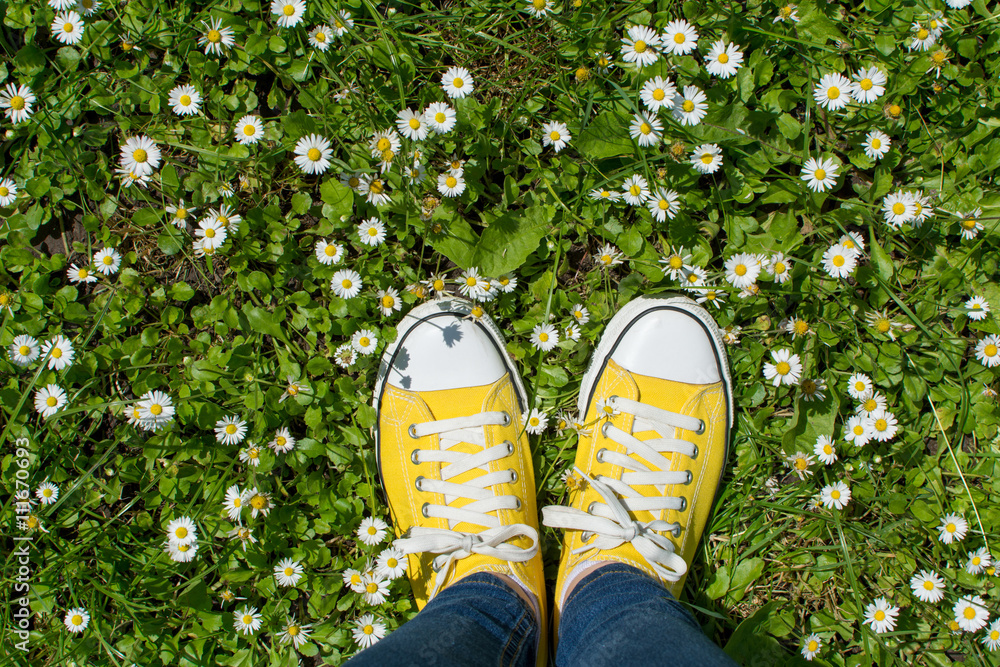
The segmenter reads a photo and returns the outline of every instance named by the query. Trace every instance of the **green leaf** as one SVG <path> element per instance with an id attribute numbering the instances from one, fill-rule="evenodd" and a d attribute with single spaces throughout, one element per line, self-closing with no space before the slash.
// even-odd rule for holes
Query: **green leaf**
<path id="1" fill-rule="evenodd" d="M 331 178 L 324 181 L 320 187 L 320 197 L 325 204 L 323 212 L 325 216 L 337 220 L 343 220 L 352 215 L 354 208 L 354 194 L 352 190 L 342 184 L 336 179 Z"/>
<path id="2" fill-rule="evenodd" d="M 262 308 L 245 304 L 242 309 L 242 313 L 245 315 L 250 326 L 251 330 L 278 338 L 284 340 L 285 336 L 281 326 L 282 318 L 275 313 L 270 312 Z"/>
<path id="3" fill-rule="evenodd" d="M 879 244 L 873 230 L 870 236 L 870 244 L 873 263 L 880 277 L 887 282 L 891 280 L 894 272 L 894 266 L 891 259 Z"/>
<path id="4" fill-rule="evenodd" d="M 299 192 L 292 195 L 291 202 L 292 210 L 299 215 L 305 214 L 311 206 L 312 200 L 309 194 L 304 192 Z"/>
<path id="5" fill-rule="evenodd" d="M 604 111 L 597 116 L 580 134 L 579 138 L 573 143 L 580 152 L 595 160 L 632 154 L 634 150 L 633 142 L 627 131 L 629 121 L 621 116 L 610 111 Z"/>
<path id="6" fill-rule="evenodd" d="M 524 211 L 522 215 L 508 213 L 493 221 L 483 233 L 473 254 L 473 265 L 480 267 L 485 275 L 498 276 L 519 267 L 538 246 L 539 242 L 549 229 L 551 220 L 555 212 L 555 207 L 538 204 Z"/>

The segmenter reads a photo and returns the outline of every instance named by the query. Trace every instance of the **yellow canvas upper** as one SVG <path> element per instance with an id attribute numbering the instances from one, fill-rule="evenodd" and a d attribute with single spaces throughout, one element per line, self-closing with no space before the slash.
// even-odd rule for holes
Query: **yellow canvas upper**
<path id="1" fill-rule="evenodd" d="M 490 464 L 490 472 L 514 469 L 518 475 L 514 482 L 490 486 L 497 495 L 515 495 L 521 502 L 520 509 L 491 511 L 503 525 L 522 523 L 538 529 L 534 476 L 528 442 L 521 423 L 517 397 L 509 375 L 505 375 L 490 385 L 434 391 L 416 392 L 386 385 L 380 408 L 379 431 L 380 468 L 396 535 L 400 538 L 414 525 L 473 533 L 485 530 L 482 526 L 464 522 L 449 527 L 447 519 L 423 517 L 421 510 L 424 503 L 446 505 L 443 494 L 418 491 L 415 486 L 416 478 L 440 479 L 441 467 L 449 465 L 436 462 L 413 463 L 411 456 L 415 449 L 427 450 L 438 449 L 440 441 L 438 434 L 415 439 L 411 438 L 407 429 L 412 424 L 472 415 L 482 412 L 505 412 L 512 417 L 509 426 L 485 426 L 486 447 L 509 441 L 514 444 L 513 453 Z M 508 575 L 519 581 L 538 598 L 543 622 L 545 617 L 545 590 L 540 551 L 526 563 L 510 562 L 474 553 L 467 557 L 456 561 L 442 588 L 476 572 L 492 572 Z M 426 606 L 436 575 L 432 568 L 433 553 L 409 554 L 409 576 L 418 607 Z M 458 483 L 466 483 L 485 473 L 477 468 L 449 479 Z M 450 448 L 454 452 L 475 453 L 481 450 L 479 446 L 463 442 Z M 532 545 L 528 538 L 516 537 L 509 543 L 524 549 Z M 461 507 L 473 501 L 465 498 L 453 500 L 452 507 Z"/>
<path id="2" fill-rule="evenodd" d="M 726 458 L 727 418 L 727 398 L 723 382 L 701 385 L 686 384 L 632 373 L 610 359 L 597 381 L 584 421 L 588 426 L 590 435 L 581 435 L 577 450 L 576 465 L 591 477 L 603 476 L 618 479 L 625 470 L 620 466 L 596 461 L 597 452 L 602 448 L 626 454 L 625 447 L 602 435 L 601 428 L 605 418 L 598 418 L 596 401 L 614 396 L 631 399 L 673 412 L 702 419 L 706 430 L 701 434 L 677 428 L 671 434 L 652 431 L 632 432 L 635 417 L 623 412 L 607 418 L 615 426 L 643 441 L 660 437 L 683 439 L 692 443 L 699 449 L 695 459 L 676 453 L 663 453 L 671 463 L 671 471 L 691 471 L 693 477 L 691 483 L 666 486 L 663 492 L 651 485 L 633 487 L 643 496 L 660 495 L 683 497 L 687 500 L 686 510 L 640 511 L 632 513 L 633 519 L 646 523 L 657 519 L 681 523 L 682 529 L 678 538 L 668 532 L 664 534 L 675 545 L 677 553 L 690 565 L 708 518 Z M 655 577 L 656 573 L 629 542 L 613 549 L 572 554 L 573 550 L 585 545 L 581 531 L 568 529 L 564 534 L 562 556 L 558 572 L 555 597 L 558 603 L 562 599 L 566 576 L 581 562 L 587 560 L 615 561 L 631 565 Z M 601 504 L 604 500 L 589 484 L 570 492 L 569 505 L 585 512 L 593 501 Z M 682 576 L 678 582 L 664 582 L 675 596 L 679 596 L 685 582 Z"/>

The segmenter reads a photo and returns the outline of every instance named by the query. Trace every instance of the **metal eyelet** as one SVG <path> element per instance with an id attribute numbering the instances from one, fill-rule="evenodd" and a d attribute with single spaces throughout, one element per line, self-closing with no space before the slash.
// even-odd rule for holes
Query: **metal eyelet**
<path id="1" fill-rule="evenodd" d="M 510 483 L 512 484 L 517 482 L 518 480 L 518 475 L 516 471 L 512 469 L 509 471 L 511 475 Z"/>
<path id="2" fill-rule="evenodd" d="M 608 450 L 606 448 L 602 448 L 598 450 L 598 451 L 595 458 L 596 458 L 597 462 L 601 463 L 605 463 L 603 454 Z"/>
<path id="3" fill-rule="evenodd" d="M 693 474 L 689 469 L 687 472 L 686 470 L 687 477 L 684 483 L 685 485 L 689 485 L 693 480 Z"/>
<path id="4" fill-rule="evenodd" d="M 614 407 L 614 404 L 619 397 L 616 395 L 612 395 L 607 399 L 606 404 L 611 405 Z"/>
<path id="5" fill-rule="evenodd" d="M 412 439 L 419 439 L 419 436 L 416 435 L 416 424 L 414 423 L 408 426 L 407 432 Z"/>
<path id="6" fill-rule="evenodd" d="M 418 491 L 422 492 L 423 490 L 421 484 L 421 483 L 424 479 L 424 477 L 422 476 L 418 476 L 415 480 L 414 485 L 417 491 Z"/>
<path id="7" fill-rule="evenodd" d="M 507 455 L 509 456 L 513 454 L 514 452 L 514 447 L 512 442 L 510 441 L 503 441 L 505 442 L 503 443 L 507 445 Z"/>
<path id="8" fill-rule="evenodd" d="M 675 538 L 679 538 L 682 530 L 680 525 L 678 524 L 668 532 L 672 532 Z"/>
<path id="9" fill-rule="evenodd" d="M 603 437 L 607 437 L 607 428 L 611 425 L 610 421 L 605 421 L 601 428 L 601 434 Z"/>
<path id="10" fill-rule="evenodd" d="M 411 453 L 411 462 L 415 465 L 420 465 L 421 461 L 418 460 L 418 455 L 421 450 L 415 448 Z"/>
<path id="11" fill-rule="evenodd" d="M 681 497 L 681 506 L 679 510 L 677 511 L 684 512 L 687 508 L 687 501 L 685 497 Z"/>
<path id="12" fill-rule="evenodd" d="M 516 497 L 515 498 L 516 502 L 515 511 L 517 511 L 521 509 L 522 508 L 522 504 L 520 498 Z"/>
<path id="13" fill-rule="evenodd" d="M 504 422 L 500 425 L 502 426 L 506 426 L 510 425 L 511 421 L 511 416 L 505 410 L 502 414 L 504 415 Z"/>
<path id="14" fill-rule="evenodd" d="M 429 506 L 429 503 L 424 503 L 421 508 L 421 514 L 426 518 L 430 518 L 428 514 L 427 515 L 427 510 Z"/>
<path id="15" fill-rule="evenodd" d="M 593 514 L 596 507 L 598 503 L 595 500 L 588 505 L 587 513 L 589 514 Z"/>
<path id="16" fill-rule="evenodd" d="M 699 453 L 699 449 L 697 445 L 694 445 L 694 450 L 690 458 L 693 460 L 697 459 Z"/>
<path id="17" fill-rule="evenodd" d="M 695 434 L 700 435 L 705 433 L 706 428 L 706 424 L 704 420 L 700 420 L 700 425 L 698 430 L 694 431 Z"/>
<path id="18" fill-rule="evenodd" d="M 590 540 L 594 535 L 594 533 L 587 531 L 585 531 L 581 533 L 581 540 L 585 543 L 590 541 Z"/>

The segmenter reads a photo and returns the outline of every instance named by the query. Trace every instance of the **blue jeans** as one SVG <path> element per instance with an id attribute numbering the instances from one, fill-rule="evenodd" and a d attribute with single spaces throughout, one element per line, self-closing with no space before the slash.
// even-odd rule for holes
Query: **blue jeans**
<path id="1" fill-rule="evenodd" d="M 658 582 L 636 568 L 615 562 L 586 573 L 566 600 L 561 620 L 555 664 L 559 667 L 583 666 L 634 667 L 659 665 L 700 667 L 737 664 L 704 635 L 691 614 Z M 491 574 L 478 572 L 445 589 L 413 619 L 347 662 L 350 667 L 420 666 L 479 667 L 488 665 L 534 667 L 538 629 L 533 609 L 506 584 Z"/>

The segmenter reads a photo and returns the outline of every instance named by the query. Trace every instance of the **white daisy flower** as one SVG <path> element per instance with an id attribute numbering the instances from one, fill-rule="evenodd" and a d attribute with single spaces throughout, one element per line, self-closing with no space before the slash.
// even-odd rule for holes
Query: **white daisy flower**
<path id="1" fill-rule="evenodd" d="M 198 45 L 203 47 L 206 55 L 210 53 L 217 55 L 221 55 L 224 48 L 230 48 L 235 44 L 233 28 L 222 26 L 222 20 L 218 18 L 212 18 L 210 22 L 202 22 L 205 28 L 205 32 L 198 40 Z"/>
<path id="2" fill-rule="evenodd" d="M 365 592 L 363 594 L 364 601 L 369 605 L 376 606 L 384 603 L 388 595 L 389 589 L 389 581 L 380 575 L 374 573 L 369 575 L 364 575 Z"/>
<path id="3" fill-rule="evenodd" d="M 115 249 L 106 247 L 94 254 L 93 259 L 95 270 L 105 275 L 110 275 L 116 273 L 120 267 L 121 263 L 121 256 Z"/>
<path id="4" fill-rule="evenodd" d="M 834 186 L 838 175 L 839 165 L 832 159 L 825 159 L 817 160 L 811 157 L 804 163 L 801 174 L 800 179 L 807 182 L 807 187 L 815 192 L 823 192 L 828 190 Z"/>
<path id="5" fill-rule="evenodd" d="M 683 92 L 676 95 L 674 101 L 673 115 L 683 126 L 699 124 L 706 114 L 708 108 L 707 95 L 695 86 L 684 86 Z"/>
<path id="6" fill-rule="evenodd" d="M 196 211 L 196 207 L 187 207 L 183 199 L 181 199 L 176 206 L 172 205 L 165 206 L 166 212 L 172 216 L 170 222 L 180 229 L 186 229 L 187 218 Z"/>
<path id="7" fill-rule="evenodd" d="M 912 51 L 924 51 L 930 49 L 937 41 L 938 35 L 918 22 L 914 22 L 911 26 L 913 39 L 907 48 Z"/>
<path id="8" fill-rule="evenodd" d="M 803 641 L 801 649 L 801 653 L 804 659 L 811 661 L 818 655 L 822 646 L 822 642 L 820 636 L 816 634 L 809 634 Z"/>
<path id="9" fill-rule="evenodd" d="M 868 417 L 872 417 L 877 412 L 885 411 L 887 408 L 887 403 L 886 399 L 880 392 L 874 391 L 873 393 L 860 399 L 856 409 L 857 414 L 861 414 Z"/>
<path id="10" fill-rule="evenodd" d="M 35 495 L 43 505 L 49 505 L 55 503 L 59 495 L 59 490 L 58 486 L 50 482 L 47 481 L 43 482 L 37 487 Z"/>
<path id="11" fill-rule="evenodd" d="M 524 9 L 530 14 L 536 18 L 543 18 L 548 12 L 552 11 L 552 3 L 548 0 L 527 0 L 527 7 Z"/>
<path id="12" fill-rule="evenodd" d="M 782 284 L 788 281 L 791 276 L 792 262 L 790 258 L 779 252 L 770 257 L 768 264 L 770 272 L 777 283 Z"/>
<path id="13" fill-rule="evenodd" d="M 252 635 L 261 627 L 262 619 L 256 608 L 246 605 L 242 609 L 234 611 L 234 627 L 237 632 L 246 635 Z"/>
<path id="14" fill-rule="evenodd" d="M 352 631 L 354 641 L 363 649 L 369 647 L 377 642 L 385 636 L 386 629 L 385 624 L 375 619 L 372 614 L 365 614 L 358 618 Z"/>
<path id="15" fill-rule="evenodd" d="M 423 118 L 423 114 L 416 112 L 409 108 L 407 108 L 398 113 L 396 123 L 397 129 L 401 135 L 414 141 L 421 141 L 427 138 L 428 131 L 428 125 Z"/>
<path id="16" fill-rule="evenodd" d="M 161 152 L 156 143 L 146 135 L 139 135 L 127 139 L 120 149 L 120 161 L 122 168 L 139 177 L 148 176 L 159 166 L 161 159 Z"/>
<path id="17" fill-rule="evenodd" d="M 603 267 L 608 268 L 621 264 L 623 261 L 623 255 L 613 244 L 605 244 L 601 246 L 596 254 L 597 259 Z"/>
<path id="18" fill-rule="evenodd" d="M 963 540 L 968 530 L 968 523 L 961 515 L 953 514 L 948 514 L 941 518 L 941 523 L 938 527 L 940 541 L 945 544 L 950 544 L 955 541 L 959 541 Z"/>
<path id="19" fill-rule="evenodd" d="M 848 505 L 851 499 L 851 493 L 850 488 L 844 483 L 839 481 L 832 484 L 824 486 L 821 492 L 821 501 L 826 508 L 833 509 L 842 510 Z"/>
<path id="20" fill-rule="evenodd" d="M 372 354 L 376 351 L 378 341 L 375 332 L 367 329 L 361 329 L 353 334 L 351 340 L 351 344 L 354 350 L 361 354 L 366 356 Z M 373 520 L 384 526 L 384 522 L 378 519 Z"/>
<path id="21" fill-rule="evenodd" d="M 793 473 L 803 480 L 814 473 L 811 468 L 813 462 L 812 456 L 800 451 L 799 450 L 785 459 L 785 463 Z"/>
<path id="22" fill-rule="evenodd" d="M 959 213 L 959 219 L 960 232 L 963 239 L 970 240 L 976 238 L 984 228 L 983 224 L 979 220 L 982 210 L 978 208 L 969 213 L 965 214 Z"/>
<path id="23" fill-rule="evenodd" d="M 940 601 L 944 598 L 944 580 L 936 572 L 930 571 L 922 570 L 910 579 L 910 586 L 915 596 L 922 601 L 928 603 L 936 603 Z"/>
<path id="24" fill-rule="evenodd" d="M 874 430 L 871 418 L 864 415 L 854 415 L 848 419 L 844 429 L 844 439 L 860 447 L 865 445 L 874 437 Z"/>
<path id="25" fill-rule="evenodd" d="M 872 422 L 873 438 L 878 441 L 883 442 L 891 440 L 896 434 L 898 430 L 898 422 L 896 417 L 890 412 L 881 410 L 869 415 Z"/>
<path id="26" fill-rule="evenodd" d="M 261 462 L 262 449 L 252 443 L 248 443 L 248 447 L 240 449 L 238 457 L 242 463 L 255 467 L 259 466 Z"/>
<path id="27" fill-rule="evenodd" d="M 990 311 L 990 307 L 989 303 L 984 297 L 976 295 L 965 302 L 964 306 L 968 318 L 974 321 L 981 321 L 985 319 Z"/>
<path id="28" fill-rule="evenodd" d="M 868 133 L 862 146 L 866 155 L 873 160 L 877 160 L 883 157 L 889 150 L 891 146 L 891 140 L 889 136 L 878 130 L 873 130 Z"/>
<path id="29" fill-rule="evenodd" d="M 570 314 L 579 325 L 586 325 L 590 320 L 590 316 L 589 311 L 583 304 L 577 303 L 570 308 Z"/>
<path id="30" fill-rule="evenodd" d="M 244 145 L 252 145 L 257 143 L 263 137 L 264 131 L 262 120 L 257 115 L 245 115 L 239 119 L 234 130 L 235 137 L 238 142 Z"/>
<path id="31" fill-rule="evenodd" d="M 67 270 L 67 276 L 70 281 L 75 284 L 82 283 L 94 283 L 97 279 L 90 270 L 88 266 L 79 267 L 73 262 Z"/>
<path id="32" fill-rule="evenodd" d="M 344 251 L 342 246 L 335 242 L 329 242 L 324 239 L 319 239 L 316 243 L 314 251 L 316 257 L 319 262 L 325 265 L 332 265 L 338 263 L 343 257 Z"/>
<path id="33" fill-rule="evenodd" d="M 359 238 L 362 244 L 374 247 L 383 243 L 386 238 L 386 231 L 384 223 L 376 217 L 371 217 L 361 222 L 357 228 Z"/>
<path id="34" fill-rule="evenodd" d="M 34 404 L 36 411 L 40 413 L 42 417 L 47 419 L 56 413 L 66 405 L 67 399 L 65 391 L 56 384 L 47 384 L 46 386 L 36 391 L 34 398 Z"/>
<path id="35" fill-rule="evenodd" d="M 655 116 L 640 113 L 634 116 L 633 121 L 629 128 L 629 132 L 631 137 L 636 140 L 639 146 L 644 147 L 656 145 L 661 141 L 663 126 L 661 121 Z"/>
<path id="36" fill-rule="evenodd" d="M 622 197 L 621 193 L 603 188 L 596 188 L 589 193 L 589 199 L 596 201 L 603 201 L 614 202 L 619 201 Z"/>
<path id="37" fill-rule="evenodd" d="M 443 134 L 449 132 L 454 128 L 457 122 L 456 110 L 445 102 L 434 102 L 427 107 L 423 114 L 426 123 L 438 134 Z"/>
<path id="38" fill-rule="evenodd" d="M 911 221 L 914 227 L 919 227 L 927 220 L 933 216 L 934 212 L 930 197 L 918 191 L 907 191 L 906 194 L 914 204 L 915 212 L 913 219 Z"/>
<path id="39" fill-rule="evenodd" d="M 763 372 L 765 378 L 772 382 L 773 386 L 777 387 L 782 384 L 791 385 L 797 384 L 801 376 L 802 366 L 799 355 L 792 353 L 790 349 L 786 348 L 772 351 L 771 356 L 772 362 L 764 363 Z"/>
<path id="40" fill-rule="evenodd" d="M 331 21 L 335 35 L 338 37 L 342 37 L 354 28 L 354 22 L 351 13 L 345 10 L 337 11 L 331 18 Z"/>
<path id="41" fill-rule="evenodd" d="M 376 573 L 390 580 L 398 578 L 402 576 L 406 573 L 408 562 L 406 555 L 401 551 L 393 546 L 382 551 L 376 559 Z"/>
<path id="42" fill-rule="evenodd" d="M 189 516 L 181 516 L 169 522 L 166 529 L 168 541 L 177 545 L 189 544 L 197 539 L 197 530 L 196 526 Z"/>
<path id="43" fill-rule="evenodd" d="M 567 146 L 572 137 L 565 123 L 555 121 L 545 123 L 542 127 L 542 142 L 543 146 L 552 146 L 557 153 Z"/>
<path id="44" fill-rule="evenodd" d="M 296 585 L 303 575 L 304 569 L 300 563 L 291 558 L 284 558 L 273 569 L 276 582 L 283 587 L 292 587 Z"/>
<path id="45" fill-rule="evenodd" d="M 862 400 L 869 397 L 873 389 L 873 385 L 870 377 L 862 373 L 855 373 L 849 378 L 847 391 L 851 397 L 858 400 Z"/>
<path id="46" fill-rule="evenodd" d="M 363 175 L 359 184 L 357 191 L 365 197 L 366 201 L 376 206 L 381 206 L 389 203 L 391 198 L 387 191 L 387 185 L 385 181 L 379 178 L 368 175 Z"/>
<path id="47" fill-rule="evenodd" d="M 308 174 L 319 174 L 325 172 L 329 167 L 332 154 L 330 141 L 320 135 L 310 134 L 299 139 L 294 150 L 295 156 L 295 162 L 301 170 Z"/>
<path id="48" fill-rule="evenodd" d="M 456 283 L 459 287 L 460 291 L 462 295 L 474 300 L 479 300 L 483 298 L 490 288 L 489 281 L 482 277 L 476 267 L 471 267 L 463 272 L 462 276 L 456 279 Z"/>
<path id="49" fill-rule="evenodd" d="M 251 510 L 251 515 L 254 519 L 259 515 L 266 517 L 273 507 L 269 493 L 258 490 L 256 487 L 249 490 L 245 493 L 244 500 L 245 504 L 249 506 Z M 246 539 L 250 539 L 253 543 L 257 541 L 250 534 Z"/>
<path id="50" fill-rule="evenodd" d="M 744 289 L 755 283 L 758 279 L 761 267 L 755 256 L 747 253 L 738 253 L 727 259 L 724 266 L 726 274 L 725 280 L 738 289 Z"/>
<path id="51" fill-rule="evenodd" d="M 367 546 L 373 546 L 382 542 L 386 536 L 388 527 L 384 521 L 377 517 L 366 517 L 360 524 L 356 532 L 358 539 Z"/>
<path id="52" fill-rule="evenodd" d="M 89 624 L 90 616 L 88 612 L 83 607 L 77 607 L 68 610 L 64 617 L 64 623 L 68 631 L 74 633 L 80 633 L 84 631 Z"/>
<path id="53" fill-rule="evenodd" d="M 693 268 L 690 264 L 691 258 L 691 254 L 684 251 L 684 246 L 678 248 L 670 247 L 670 253 L 659 260 L 660 264 L 664 265 L 664 269 L 667 275 L 673 280 L 682 280 L 685 271 Z"/>
<path id="54" fill-rule="evenodd" d="M 961 629 L 967 632 L 974 632 L 979 630 L 986 626 L 989 620 L 990 615 L 985 602 L 979 595 L 974 596 L 964 596 L 954 605 L 953 610 L 955 618 L 955 622 L 959 625 Z"/>
<path id="55" fill-rule="evenodd" d="M 889 604 L 888 600 L 883 597 L 878 597 L 874 602 L 867 605 L 865 611 L 865 619 L 862 624 L 869 624 L 874 632 L 878 634 L 891 631 L 895 628 L 896 618 L 901 608 Z"/>
<path id="56" fill-rule="evenodd" d="M 660 47 L 663 51 L 676 55 L 684 55 L 696 49 L 697 47 L 698 33 L 692 25 L 684 20 L 675 20 L 669 22 L 660 38 Z"/>
<path id="57" fill-rule="evenodd" d="M 675 85 L 670 81 L 659 76 L 657 76 L 645 82 L 640 92 L 640 97 L 642 101 L 649 110 L 655 114 L 662 108 L 672 110 L 677 92 Z"/>
<path id="58" fill-rule="evenodd" d="M 549 351 L 554 348 L 559 341 L 559 332 L 553 324 L 537 324 L 533 329 L 530 338 L 531 343 L 535 348 L 545 352 Z"/>
<path id="59" fill-rule="evenodd" d="M 61 370 L 70 366 L 73 362 L 75 356 L 75 352 L 71 342 L 61 334 L 50 341 L 43 343 L 41 351 L 41 357 L 48 356 L 48 368 L 51 370 Z"/>
<path id="60" fill-rule="evenodd" d="M 838 459 L 834 441 L 829 437 L 821 434 L 817 439 L 814 448 L 814 453 L 823 465 L 830 465 L 837 461 Z"/>
<path id="61" fill-rule="evenodd" d="M 329 25 L 322 24 L 315 27 L 310 31 L 308 40 L 310 45 L 322 52 L 326 52 L 330 47 L 333 33 L 333 29 Z"/>
<path id="62" fill-rule="evenodd" d="M 454 99 L 464 98 L 473 92 L 474 88 L 474 83 L 471 73 L 466 69 L 462 67 L 451 67 L 442 76 L 442 87 L 447 95 Z"/>
<path id="63" fill-rule="evenodd" d="M 658 50 L 661 44 L 661 37 L 650 28 L 643 26 L 633 26 L 627 30 L 627 35 L 621 39 L 622 44 L 621 53 L 623 60 L 630 63 L 635 63 L 641 68 L 655 63 L 660 57 Z"/>
<path id="64" fill-rule="evenodd" d="M 0 109 L 4 109 L 5 114 L 15 125 L 28 119 L 32 111 L 32 104 L 37 100 L 30 87 L 9 83 L 0 93 Z"/>
<path id="65" fill-rule="evenodd" d="M 633 206 L 643 206 L 650 196 L 647 179 L 639 175 L 632 175 L 625 179 L 622 188 L 622 195 L 627 203 Z"/>
<path id="66" fill-rule="evenodd" d="M 448 172 L 439 175 L 437 183 L 437 189 L 442 196 L 449 197 L 456 197 L 461 195 L 464 191 L 466 187 L 466 183 L 462 175 L 458 175 Z"/>
<path id="67" fill-rule="evenodd" d="M 284 644 L 290 643 L 297 649 L 308 643 L 312 626 L 308 624 L 301 624 L 297 623 L 293 615 L 278 636 L 280 642 Z"/>
<path id="68" fill-rule="evenodd" d="M 18 189 L 14 181 L 8 178 L 2 178 L 0 181 L 0 206 L 9 206 L 15 202 L 16 200 Z"/>
<path id="69" fill-rule="evenodd" d="M 840 278 L 846 278 L 853 272 L 856 267 L 857 263 L 856 255 L 839 244 L 836 244 L 827 249 L 823 256 L 823 261 L 824 269 L 831 277 Z"/>
<path id="70" fill-rule="evenodd" d="M 238 444 L 242 442 L 247 432 L 247 427 L 245 421 L 236 416 L 227 416 L 222 419 L 218 420 L 215 425 L 215 431 L 218 442 L 228 445 Z"/>
<path id="71" fill-rule="evenodd" d="M 704 144 L 694 149 L 690 157 L 691 164 L 699 173 L 708 174 L 714 173 L 720 169 L 723 161 L 721 149 L 715 144 Z"/>
<path id="72" fill-rule="evenodd" d="M 646 200 L 646 205 L 652 216 L 659 222 L 664 222 L 668 219 L 673 219 L 680 210 L 679 196 L 674 190 L 666 190 L 660 188 Z"/>
<path id="73" fill-rule="evenodd" d="M 336 272 L 331 279 L 331 289 L 339 298 L 348 299 L 355 297 L 360 291 L 363 284 L 360 274 L 351 269 L 343 269 Z"/>
<path id="74" fill-rule="evenodd" d="M 575 342 L 579 340 L 581 336 L 581 331 L 580 326 L 574 322 L 565 326 L 562 330 L 562 335 L 565 340 L 570 340 Z"/>
<path id="75" fill-rule="evenodd" d="M 9 357 L 13 363 L 19 366 L 25 367 L 29 365 L 39 357 L 40 353 L 39 345 L 36 339 L 29 335 L 22 334 L 15 337 L 9 347 L 8 350 Z"/>
<path id="76" fill-rule="evenodd" d="M 176 114 L 182 116 L 196 114 L 199 112 L 201 103 L 201 95 L 193 86 L 187 85 L 180 85 L 173 88 L 170 92 L 168 98 L 168 103 Z"/>
<path id="77" fill-rule="evenodd" d="M 304 0 L 273 0 L 270 5 L 271 13 L 277 17 L 276 24 L 282 28 L 290 28 L 295 26 L 302 22 L 306 8 L 306 4 Z"/>
<path id="78" fill-rule="evenodd" d="M 518 280 L 516 276 L 510 273 L 499 276 L 496 282 L 499 284 L 500 290 L 504 293 L 512 293 L 516 288 L 518 284 Z"/>
<path id="79" fill-rule="evenodd" d="M 916 207 L 912 198 L 908 197 L 904 192 L 896 192 L 888 195 L 883 199 L 882 210 L 885 222 L 897 230 L 905 223 L 913 219 L 916 213 Z"/>
<path id="80" fill-rule="evenodd" d="M 74 11 L 58 13 L 51 24 L 52 37 L 63 44 L 72 45 L 80 42 L 83 36 L 85 26 L 79 14 Z"/>
<path id="81" fill-rule="evenodd" d="M 349 342 L 337 347 L 334 353 L 334 360 L 339 367 L 347 369 L 354 364 L 357 358 L 357 353 Z"/>
<path id="82" fill-rule="evenodd" d="M 547 413 L 537 408 L 533 408 L 524 418 L 525 431 L 530 434 L 537 435 L 542 433 L 547 428 L 549 418 Z"/>
<path id="83" fill-rule="evenodd" d="M 735 75 L 743 62 L 743 54 L 735 44 L 727 43 L 720 39 L 713 44 L 705 59 L 707 72 L 722 79 L 728 79 Z"/>
<path id="84" fill-rule="evenodd" d="M 294 450 L 296 443 L 296 439 L 290 433 L 288 427 L 282 427 L 276 430 L 274 438 L 267 445 L 272 448 L 276 454 L 284 454 Z"/>
<path id="85" fill-rule="evenodd" d="M 859 69 L 854 75 L 854 81 L 851 92 L 855 100 L 861 103 L 869 103 L 875 101 L 885 93 L 885 86 L 887 82 L 887 78 L 886 74 L 876 67 Z"/>
<path id="86" fill-rule="evenodd" d="M 981 573 L 991 566 L 992 562 L 991 554 L 987 548 L 983 547 L 970 553 L 965 568 L 969 574 L 977 575 Z"/>
<path id="87" fill-rule="evenodd" d="M 226 491 L 224 502 L 224 509 L 231 521 L 236 522 L 241 521 L 242 511 L 246 503 L 245 493 L 241 491 L 238 485 L 232 485 Z"/>
<path id="88" fill-rule="evenodd" d="M 854 90 L 854 86 L 849 79 L 838 73 L 831 73 L 823 76 L 815 87 L 813 95 L 816 102 L 820 107 L 832 111 L 836 111 L 846 106 L 851 100 L 851 94 Z"/>
<path id="89" fill-rule="evenodd" d="M 978 342 L 974 351 L 977 359 L 985 366 L 991 368 L 1000 364 L 1000 336 L 994 334 L 985 337 Z"/>
<path id="90" fill-rule="evenodd" d="M 402 304 L 397 290 L 391 287 L 384 290 L 379 290 L 376 295 L 379 311 L 385 316 L 390 316 L 395 312 L 400 310 Z"/>
<path id="91" fill-rule="evenodd" d="M 199 545 L 195 540 L 185 544 L 178 544 L 168 541 L 165 546 L 164 550 L 174 562 L 190 562 L 196 557 Z"/>
<path id="92" fill-rule="evenodd" d="M 222 246 L 228 237 L 228 230 L 214 216 L 204 218 L 198 222 L 198 227 L 195 231 L 195 236 L 202 244 L 202 248 L 206 250 L 214 250 Z"/>
<path id="93" fill-rule="evenodd" d="M 174 419 L 175 411 L 171 398 L 167 393 L 156 390 L 150 390 L 142 396 L 135 406 L 135 411 L 139 421 L 139 426 L 148 430 L 157 430 Z"/>

